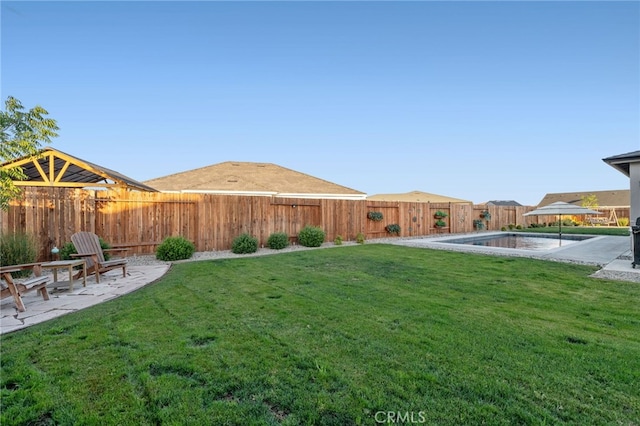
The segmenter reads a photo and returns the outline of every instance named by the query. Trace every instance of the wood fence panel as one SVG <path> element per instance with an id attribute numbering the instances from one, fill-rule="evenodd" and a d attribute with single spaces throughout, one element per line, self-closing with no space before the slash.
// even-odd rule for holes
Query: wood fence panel
<path id="1" fill-rule="evenodd" d="M 99 191 L 65 188 L 30 188 L 26 187 L 22 198 L 11 203 L 9 210 L 0 213 L 0 228 L 3 233 L 20 231 L 32 234 L 38 239 L 40 260 L 48 260 L 53 245 L 60 247 L 68 241 L 73 233 L 82 230 L 96 233 L 111 244 L 159 243 L 166 237 L 180 235 L 194 242 L 198 251 L 223 250 L 230 249 L 234 238 L 245 232 L 257 237 L 261 245 L 265 245 L 269 236 L 275 232 L 285 232 L 294 240 L 305 225 L 320 226 L 326 232 L 326 241 L 333 241 L 338 234 L 352 242 L 361 231 L 368 240 L 390 236 L 384 227 L 395 222 L 401 227 L 401 236 L 417 237 L 424 235 L 475 232 L 472 221 L 479 218 L 484 209 L 491 213 L 491 220 L 485 221 L 488 230 L 497 230 L 510 224 L 526 226 L 550 219 L 542 216 L 522 216 L 534 207 L 512 207 L 454 204 L 446 203 L 386 202 L 366 200 L 309 199 L 207 194 L 151 193 L 111 190 Z M 447 212 L 447 228 L 434 229 L 434 213 L 439 210 Z M 369 211 L 381 211 L 384 219 L 377 223 L 366 218 Z M 134 253 L 154 253 L 155 245 L 135 247 Z M 624 217 L 619 208 L 617 217 Z"/>
<path id="2" fill-rule="evenodd" d="M 400 221 L 400 207 L 398 202 L 380 201 L 368 201 L 366 205 L 366 211 L 365 215 L 366 219 L 366 239 L 372 239 L 390 237 L 391 235 L 386 231 L 385 227 L 390 224 L 398 224 L 401 228 L 401 237 L 406 229 L 406 223 Z M 368 219 L 368 212 L 381 212 L 383 216 L 383 220 L 379 221 Z"/>

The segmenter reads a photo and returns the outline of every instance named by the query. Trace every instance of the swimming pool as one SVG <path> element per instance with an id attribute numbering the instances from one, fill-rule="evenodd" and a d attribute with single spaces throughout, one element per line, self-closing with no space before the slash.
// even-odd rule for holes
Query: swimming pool
<path id="1" fill-rule="evenodd" d="M 568 235 L 563 235 L 561 240 L 557 235 L 507 233 L 503 234 L 484 236 L 478 236 L 441 240 L 439 242 L 444 243 L 459 244 L 489 247 L 494 247 L 540 251 L 548 250 L 561 247 L 565 247 L 594 237 L 590 236 Z"/>

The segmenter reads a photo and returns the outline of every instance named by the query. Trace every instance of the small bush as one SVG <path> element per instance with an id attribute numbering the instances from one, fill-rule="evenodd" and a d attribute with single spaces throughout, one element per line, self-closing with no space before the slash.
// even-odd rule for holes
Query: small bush
<path id="1" fill-rule="evenodd" d="M 173 261 L 187 259 L 193 255 L 195 251 L 195 245 L 190 241 L 180 236 L 174 237 L 166 237 L 156 250 L 156 258 L 165 261 Z"/>
<path id="2" fill-rule="evenodd" d="M 319 227 L 317 227 L 306 225 L 300 232 L 298 236 L 298 241 L 300 245 L 307 247 L 320 247 L 324 241 L 325 237 L 325 232 Z"/>
<path id="3" fill-rule="evenodd" d="M 258 239 L 246 233 L 243 233 L 234 239 L 232 243 L 232 252 L 236 254 L 242 254 L 255 253 L 258 249 Z"/>
<path id="4" fill-rule="evenodd" d="M 337 245 L 342 245 L 343 241 L 343 239 L 341 235 L 337 235 L 335 239 L 334 240 L 334 244 Z"/>
<path id="5" fill-rule="evenodd" d="M 5 266 L 32 263 L 36 261 L 37 257 L 37 244 L 36 239 L 32 235 L 21 233 L 9 233 L 0 235 L 0 266 Z M 27 277 L 31 274 L 31 270 L 23 270 L 11 274 L 17 278 Z"/>
<path id="6" fill-rule="evenodd" d="M 286 248 L 289 244 L 289 236 L 285 233 L 280 232 L 278 233 L 274 233 L 270 235 L 267 241 L 267 246 L 272 249 L 278 250 Z"/>
<path id="7" fill-rule="evenodd" d="M 504 226 L 502 226 L 501 229 L 501 231 L 505 231 L 508 229 Z"/>
<path id="8" fill-rule="evenodd" d="M 523 229 L 522 228 L 522 225 L 518 224 L 517 226 L 516 224 L 516 229 L 519 230 Z"/>
<path id="9" fill-rule="evenodd" d="M 629 225 L 629 218 L 625 217 L 620 217 L 622 218 L 618 218 L 618 226 L 624 227 Z"/>
<path id="10" fill-rule="evenodd" d="M 72 242 L 66 242 L 59 250 L 59 256 L 61 260 L 76 260 L 80 258 L 71 257 L 71 254 L 77 254 L 77 251 L 75 247 Z M 107 262 L 111 257 L 108 252 L 104 252 L 104 250 L 112 248 L 110 244 L 105 241 L 99 236 L 99 242 L 102 249 L 104 258 Z"/>
<path id="11" fill-rule="evenodd" d="M 364 244 L 365 242 L 365 235 L 362 233 L 358 233 L 356 237 L 356 242 L 359 244 Z"/>

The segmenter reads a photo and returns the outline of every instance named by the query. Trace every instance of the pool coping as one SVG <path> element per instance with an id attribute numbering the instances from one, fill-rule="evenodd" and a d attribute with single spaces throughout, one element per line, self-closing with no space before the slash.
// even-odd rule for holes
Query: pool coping
<path id="1" fill-rule="evenodd" d="M 448 243 L 443 241 L 450 240 L 477 237 L 486 237 L 497 236 L 515 233 L 511 231 L 491 231 L 479 233 L 452 234 L 446 236 L 414 238 L 395 242 L 395 244 L 413 247 L 484 254 L 532 258 L 536 259 L 603 266 L 627 254 L 631 248 L 631 236 L 609 236 L 581 234 L 571 234 L 576 235 L 592 237 L 576 244 L 541 251 L 522 249 L 515 249 L 500 247 L 491 247 Z M 522 232 L 523 236 L 539 236 L 539 234 Z"/>

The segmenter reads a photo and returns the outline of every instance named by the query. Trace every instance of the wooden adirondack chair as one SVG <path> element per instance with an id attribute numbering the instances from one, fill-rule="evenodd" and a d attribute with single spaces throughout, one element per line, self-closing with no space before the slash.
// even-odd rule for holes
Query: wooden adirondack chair
<path id="1" fill-rule="evenodd" d="M 44 300 L 49 300 L 49 294 L 46 285 L 51 281 L 49 277 L 41 275 L 41 270 L 40 263 L 33 263 L 29 264 L 25 264 L 6 266 L 0 267 L 0 275 L 5 283 L 0 282 L 0 299 L 12 296 L 19 312 L 24 312 L 26 309 L 22 299 L 22 295 L 31 291 L 36 291 L 41 294 Z M 29 269 L 33 269 L 35 276 L 20 283 L 14 283 L 12 276 L 12 272 L 16 272 Z"/>
<path id="2" fill-rule="evenodd" d="M 81 257 L 85 259 L 86 265 L 87 275 L 95 273 L 97 282 L 100 283 L 100 273 L 106 272 L 115 269 L 122 268 L 123 273 L 123 277 L 126 277 L 127 258 L 120 258 L 106 261 L 104 257 L 103 251 L 112 252 L 129 250 L 125 248 L 111 249 L 103 250 L 100 244 L 99 238 L 96 234 L 82 231 L 72 235 L 71 240 L 76 249 L 77 253 L 70 256 L 75 257 Z"/>

